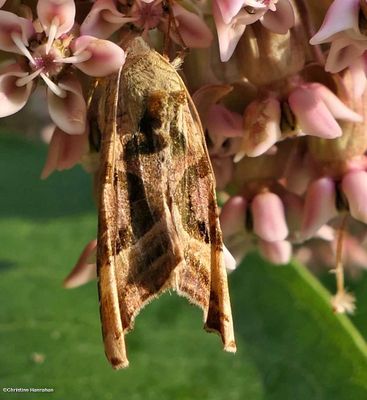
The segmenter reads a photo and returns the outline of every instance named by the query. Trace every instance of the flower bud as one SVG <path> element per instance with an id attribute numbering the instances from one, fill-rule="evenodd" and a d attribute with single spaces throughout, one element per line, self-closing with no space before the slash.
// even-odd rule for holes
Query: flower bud
<path id="1" fill-rule="evenodd" d="M 263 257 L 272 263 L 276 264 L 281 265 L 289 263 L 292 255 L 292 247 L 289 241 L 284 241 L 268 242 L 260 239 L 259 244 L 259 248 Z"/>
<path id="2" fill-rule="evenodd" d="M 367 223 L 367 172 L 363 171 L 353 171 L 344 176 L 342 183 L 342 189 L 347 198 L 351 215 L 356 219 L 362 222 Z"/>
<path id="3" fill-rule="evenodd" d="M 270 192 L 266 192 L 257 194 L 252 201 L 251 208 L 253 219 L 254 232 L 262 239 L 269 242 L 283 241 L 288 235 L 288 229 L 285 218 L 284 207 L 282 202 L 278 195 Z"/>
<path id="4" fill-rule="evenodd" d="M 220 216 L 220 221 L 222 232 L 224 237 L 228 237 L 233 235 L 239 232 L 245 228 L 246 216 L 246 212 L 247 202 L 245 198 L 241 196 L 234 196 L 227 201 L 222 208 Z"/>
<path id="5" fill-rule="evenodd" d="M 244 135 L 240 150 L 233 161 L 238 162 L 244 156 L 256 157 L 264 153 L 272 147 L 281 137 L 280 122 L 280 117 L 281 113 L 279 101 L 272 97 L 268 97 L 267 99 L 255 100 L 248 105 L 244 113 Z"/>
<path id="6" fill-rule="evenodd" d="M 305 200 L 302 225 L 302 236 L 306 239 L 311 237 L 325 224 L 331 219 L 337 215 L 336 204 L 336 194 L 334 181 L 328 177 L 323 177 L 311 183 L 307 191 Z"/>

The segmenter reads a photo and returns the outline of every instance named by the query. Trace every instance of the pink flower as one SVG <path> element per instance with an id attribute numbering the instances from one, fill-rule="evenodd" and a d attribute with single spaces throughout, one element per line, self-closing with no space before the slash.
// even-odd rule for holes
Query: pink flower
<path id="1" fill-rule="evenodd" d="M 229 199 L 223 206 L 220 215 L 220 222 L 222 231 L 224 238 L 229 237 L 238 233 L 245 228 L 246 220 L 247 201 L 244 197 L 240 196 L 234 196 Z"/>
<path id="2" fill-rule="evenodd" d="M 220 56 L 221 61 L 224 62 L 228 61 L 231 57 L 238 43 L 246 28 L 246 24 L 241 24 L 235 16 L 233 19 L 234 20 L 227 24 L 224 22 L 223 17 L 220 12 L 217 2 L 213 1 L 213 9 L 212 11 L 216 27 L 218 37 Z"/>
<path id="3" fill-rule="evenodd" d="M 205 120 L 205 126 L 208 137 L 208 146 L 210 155 L 224 157 L 234 155 L 237 151 L 239 142 L 241 139 L 243 134 L 242 117 L 240 114 L 228 110 L 225 106 L 218 104 L 213 104 L 208 111 Z"/>
<path id="4" fill-rule="evenodd" d="M 128 17 L 118 11 L 115 2 L 112 0 L 96 0 L 93 5 L 93 6 L 81 25 L 80 30 L 81 34 L 89 36 L 91 35 L 98 38 L 108 38 L 125 24 L 136 20 L 136 17 Z"/>
<path id="5" fill-rule="evenodd" d="M 64 287 L 69 289 L 78 287 L 83 285 L 87 283 L 92 280 L 96 279 L 97 275 L 96 266 L 96 257 L 97 241 L 98 240 L 94 239 L 86 245 L 76 264 L 68 275 L 64 281 Z"/>
<path id="6" fill-rule="evenodd" d="M 358 99 L 362 96 L 366 88 L 367 78 L 366 79 L 367 69 L 367 55 L 365 52 L 363 56 L 357 59 L 352 63 L 350 64 L 349 69 L 350 74 L 351 78 L 352 94 L 353 98 Z"/>
<path id="7" fill-rule="evenodd" d="M 281 137 L 280 121 L 281 117 L 281 113 L 280 102 L 275 98 L 270 96 L 264 99 L 255 100 L 246 107 L 244 114 L 244 131 L 243 140 L 240 149 L 237 153 L 234 160 L 236 162 L 240 161 L 245 155 L 252 157 L 256 157 L 268 151 Z"/>
<path id="8" fill-rule="evenodd" d="M 0 102 L 1 106 L 0 111 L 0 117 L 4 117 L 15 113 L 24 107 L 32 90 L 33 85 L 32 81 L 27 81 L 20 85 L 16 83 L 20 81 L 22 83 L 22 79 L 28 77 L 28 73 L 21 68 L 18 64 L 13 63 L 0 70 Z"/>
<path id="9" fill-rule="evenodd" d="M 260 239 L 259 244 L 259 249 L 263 257 L 272 263 L 278 265 L 283 265 L 289 263 L 292 255 L 292 247 L 291 243 L 285 240 L 268 242 Z"/>
<path id="10" fill-rule="evenodd" d="M 211 45 L 213 38 L 211 31 L 202 19 L 201 17 L 183 7 L 177 3 L 173 3 L 172 10 L 173 15 L 176 21 L 177 29 L 182 39 L 179 38 L 175 29 L 172 30 L 170 38 L 180 45 L 182 40 L 187 47 L 194 48 L 206 48 Z"/>
<path id="11" fill-rule="evenodd" d="M 247 25 L 252 24 L 258 20 L 268 29 L 276 33 L 285 34 L 295 23 L 293 8 L 289 0 L 213 0 L 213 15 L 217 30 L 221 60 L 224 62 L 229 60 L 233 53 L 239 40 L 244 32 Z"/>
<path id="12" fill-rule="evenodd" d="M 95 38 L 95 37 L 84 35 L 71 42 L 70 48 L 73 52 L 73 56 L 61 60 L 65 63 L 72 63 L 80 70 L 86 74 L 97 77 L 101 77 L 109 75 L 112 73 L 117 71 L 125 61 L 125 54 L 122 49 L 112 42 Z"/>
<path id="13" fill-rule="evenodd" d="M 46 162 L 41 174 L 41 178 L 45 179 L 55 170 L 61 171 L 66 169 L 70 169 L 78 163 L 83 155 L 88 151 L 88 131 L 86 131 L 81 135 L 71 135 L 64 132 L 57 127 L 55 129 L 50 143 Z"/>
<path id="14" fill-rule="evenodd" d="M 70 134 L 80 134 L 85 131 L 86 107 L 81 86 L 72 75 L 75 71 L 67 65 L 71 64 L 87 74 L 97 76 L 105 76 L 118 69 L 125 62 L 125 53 L 121 48 L 112 42 L 104 41 L 88 36 L 82 36 L 76 39 L 74 34 L 67 34 L 74 24 L 75 10 L 74 1 L 66 0 L 56 0 L 50 1 L 38 0 L 37 9 L 40 23 L 44 30 L 36 33 L 31 21 L 6 11 L 0 11 L 0 50 L 12 52 L 23 56 L 18 58 L 18 63 L 12 65 L 0 72 L 0 96 L 3 100 L 1 116 L 11 115 L 21 109 L 26 103 L 36 80 L 41 79 L 46 84 L 49 110 L 52 119 L 62 130 Z"/>
<path id="15" fill-rule="evenodd" d="M 256 194 L 251 203 L 251 208 L 253 219 L 253 226 L 254 232 L 262 239 L 267 242 L 277 242 L 282 241 L 287 237 L 289 232 L 285 218 L 284 206 L 279 196 L 274 193 L 268 192 Z"/>
<path id="16" fill-rule="evenodd" d="M 334 0 L 329 9 L 322 25 L 318 32 L 311 38 L 310 43 L 314 45 L 324 43 L 330 42 L 331 44 L 325 67 L 326 71 L 336 73 L 349 66 L 364 53 L 367 48 L 367 38 L 360 30 L 359 17 L 364 18 L 361 9 L 360 0 Z"/>
<path id="17" fill-rule="evenodd" d="M 302 225 L 302 236 L 307 239 L 315 235 L 318 230 L 325 224 L 326 224 L 337 215 L 336 204 L 336 193 L 334 181 L 328 177 L 323 177 L 311 183 L 307 191 L 305 201 Z"/>
<path id="18" fill-rule="evenodd" d="M 212 40 L 212 33 L 203 20 L 196 14 L 187 10 L 176 2 L 172 2 L 170 7 L 176 23 L 168 29 L 168 25 L 171 17 L 164 6 L 162 0 L 154 0 L 150 1 L 142 0 L 135 0 L 130 9 L 125 14 L 119 12 L 113 0 L 97 0 L 81 26 L 81 34 L 97 36 L 103 38 L 108 37 L 127 23 L 131 23 L 139 30 L 142 37 L 148 39 L 148 32 L 153 29 L 157 28 L 166 34 L 168 31 L 172 40 L 179 44 L 183 43 L 189 47 L 198 48 L 209 47 Z"/>
<path id="19" fill-rule="evenodd" d="M 74 0 L 38 0 L 37 7 L 37 15 L 45 33 L 48 38 L 48 42 L 47 46 L 48 52 L 51 47 L 54 40 L 58 38 L 63 34 L 68 32 L 73 27 L 76 10 Z"/>
<path id="20" fill-rule="evenodd" d="M 83 97 L 81 83 L 72 75 L 59 79 L 58 86 L 65 94 L 61 97 L 50 90 L 48 90 L 48 101 L 49 113 L 51 118 L 57 126 L 62 127 L 64 131 L 70 134 L 82 134 L 86 129 L 86 104 Z"/>
<path id="21" fill-rule="evenodd" d="M 29 50 L 24 50 L 29 43 L 29 40 L 35 33 L 32 22 L 27 19 L 18 16 L 10 12 L 1 10 L 0 13 L 0 50 L 20 54 L 25 54 L 29 59 L 30 55 Z"/>
<path id="22" fill-rule="evenodd" d="M 228 199 L 222 208 L 220 216 L 220 220 L 224 241 L 239 264 L 245 253 L 256 245 L 260 251 L 264 258 L 275 264 L 287 264 L 290 260 L 292 253 L 292 246 L 289 240 L 284 240 L 290 237 L 286 220 L 284 204 L 287 206 L 287 215 L 290 219 L 292 228 L 297 225 L 297 230 L 299 223 L 295 223 L 293 214 L 297 213 L 301 214 L 302 206 L 301 200 L 296 196 L 286 192 L 282 193 L 282 201 L 277 194 L 269 192 L 261 192 L 256 194 L 250 204 L 243 196 L 239 195 L 234 196 Z M 246 220 L 250 212 L 252 218 Z M 251 225 L 253 232 L 248 231 Z M 294 232 L 290 233 L 294 236 Z"/>
<path id="23" fill-rule="evenodd" d="M 222 104 L 216 104 L 232 91 L 232 86 L 218 84 L 216 85 L 204 85 L 193 94 L 193 100 L 199 113 L 203 129 L 205 133 L 208 149 L 216 179 L 217 189 L 224 189 L 232 177 L 234 169 L 233 156 L 237 151 L 243 134 L 242 119 L 241 115 L 230 110 Z"/>
<path id="24" fill-rule="evenodd" d="M 364 223 L 367 223 L 367 171 L 351 171 L 343 177 L 342 182 L 342 189 L 348 201 L 350 213 L 354 218 Z"/>
<path id="25" fill-rule="evenodd" d="M 224 189 L 232 177 L 234 168 L 233 157 L 237 150 L 243 133 L 242 124 L 242 119 L 240 115 L 227 109 L 227 108 L 219 104 L 215 104 L 209 107 L 205 114 L 203 124 L 206 134 L 207 144 L 216 180 L 216 185 L 217 189 Z"/>
<path id="26" fill-rule="evenodd" d="M 134 24 L 139 27 L 143 29 L 143 33 L 149 30 L 149 29 L 156 28 L 164 17 L 164 14 L 162 4 L 162 0 L 157 0 L 150 2 L 145 2 L 141 0 L 135 1 L 131 11 L 131 16 L 135 19 Z"/>
<path id="27" fill-rule="evenodd" d="M 206 125 L 208 117 L 207 116 L 210 109 L 219 102 L 227 95 L 232 91 L 233 87 L 227 84 L 208 84 L 201 87 L 193 93 L 192 98 L 199 113 L 204 130 L 205 130 Z"/>
<path id="28" fill-rule="evenodd" d="M 291 109 L 297 119 L 301 134 L 316 136 L 328 139 L 333 139 L 342 135 L 342 130 L 336 119 L 354 122 L 362 122 L 363 118 L 345 105 L 335 94 L 324 85 L 317 83 L 306 83 L 301 85 L 292 91 L 288 98 L 288 102 Z"/>

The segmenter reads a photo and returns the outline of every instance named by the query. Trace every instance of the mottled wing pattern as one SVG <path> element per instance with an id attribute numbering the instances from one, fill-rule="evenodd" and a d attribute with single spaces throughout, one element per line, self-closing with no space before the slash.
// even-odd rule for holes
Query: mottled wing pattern
<path id="1" fill-rule="evenodd" d="M 202 308 L 205 314 L 206 328 L 220 333 L 226 350 L 234 351 L 235 347 L 226 275 L 223 259 L 221 234 L 218 223 L 213 176 L 200 125 L 180 77 L 169 63 L 140 39 L 136 39 L 131 45 L 125 65 L 118 74 L 103 82 L 98 109 L 98 123 L 101 134 L 101 160 L 98 183 L 99 187 L 99 220 L 97 262 L 102 327 L 106 353 L 109 360 L 116 369 L 128 365 L 123 334 L 132 329 L 136 315 L 145 304 L 165 290 L 172 288 Z"/>

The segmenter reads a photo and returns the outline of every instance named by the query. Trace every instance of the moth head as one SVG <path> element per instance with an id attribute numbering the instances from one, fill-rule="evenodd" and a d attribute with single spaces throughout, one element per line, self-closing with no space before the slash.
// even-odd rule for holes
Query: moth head
<path id="1" fill-rule="evenodd" d="M 136 38 L 132 40 L 129 47 L 127 51 L 127 57 L 130 58 L 141 57 L 145 55 L 150 52 L 150 48 L 148 44 L 146 43 L 142 37 L 136 37 Z"/>

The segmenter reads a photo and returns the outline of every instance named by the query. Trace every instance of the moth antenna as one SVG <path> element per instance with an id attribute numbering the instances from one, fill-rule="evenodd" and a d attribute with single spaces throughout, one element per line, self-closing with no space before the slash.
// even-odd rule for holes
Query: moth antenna
<path id="1" fill-rule="evenodd" d="M 89 88 L 87 96 L 87 109 L 89 109 L 95 92 L 100 82 L 100 78 L 97 78 L 93 79 L 92 83 Z"/>

